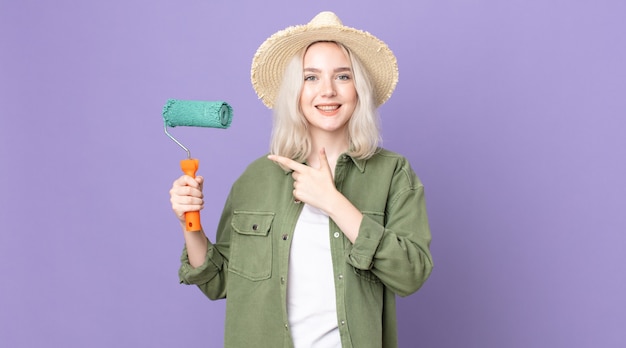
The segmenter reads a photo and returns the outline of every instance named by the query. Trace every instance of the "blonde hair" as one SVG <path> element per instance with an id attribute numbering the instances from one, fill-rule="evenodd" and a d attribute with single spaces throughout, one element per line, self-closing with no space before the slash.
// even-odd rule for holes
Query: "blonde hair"
<path id="1" fill-rule="evenodd" d="M 314 42 L 297 53 L 287 65 L 273 108 L 273 126 L 270 144 L 271 153 L 287 157 L 299 162 L 305 162 L 311 151 L 311 141 L 307 121 L 300 107 L 299 101 L 303 84 L 303 59 L 307 50 Z M 348 123 L 349 155 L 359 159 L 366 159 L 370 157 L 376 152 L 381 141 L 379 119 L 375 103 L 373 88 L 365 68 L 349 49 L 340 43 L 332 41 L 340 47 L 349 58 L 351 62 L 355 87 L 358 99 L 354 112 Z"/>

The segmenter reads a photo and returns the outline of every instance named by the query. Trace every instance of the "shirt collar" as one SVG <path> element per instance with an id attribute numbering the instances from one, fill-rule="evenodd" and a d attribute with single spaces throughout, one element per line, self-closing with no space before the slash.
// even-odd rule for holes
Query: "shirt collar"
<path id="1" fill-rule="evenodd" d="M 342 154 L 339 158 L 338 162 L 339 161 L 346 161 L 350 158 L 360 172 L 363 173 L 365 169 L 366 161 L 365 159 L 359 159 L 354 157 L 347 154 Z"/>
<path id="2" fill-rule="evenodd" d="M 347 161 L 348 159 L 352 160 L 352 161 L 360 172 L 363 173 L 365 169 L 365 167 L 367 160 L 365 159 L 359 159 L 345 153 L 339 156 L 338 162 L 342 161 L 343 162 Z M 283 169 L 283 170 L 285 174 L 289 174 L 293 172 L 293 170 L 289 169 Z M 306 162 L 302 163 L 306 165 Z"/>

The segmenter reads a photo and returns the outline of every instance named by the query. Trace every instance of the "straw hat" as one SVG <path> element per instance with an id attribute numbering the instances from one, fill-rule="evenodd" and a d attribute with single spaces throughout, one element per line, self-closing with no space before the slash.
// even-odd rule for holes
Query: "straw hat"
<path id="1" fill-rule="evenodd" d="M 332 12 L 321 12 L 305 25 L 292 26 L 277 32 L 267 39 L 258 49 L 252 61 L 251 74 L 252 85 L 259 97 L 268 108 L 272 109 L 288 61 L 301 49 L 317 41 L 335 41 L 341 43 L 350 49 L 360 60 L 368 72 L 374 89 L 376 106 L 380 106 L 389 99 L 394 90 L 398 80 L 398 70 L 396 58 L 393 53 L 384 42 L 367 32 L 344 26 L 339 18 Z"/>

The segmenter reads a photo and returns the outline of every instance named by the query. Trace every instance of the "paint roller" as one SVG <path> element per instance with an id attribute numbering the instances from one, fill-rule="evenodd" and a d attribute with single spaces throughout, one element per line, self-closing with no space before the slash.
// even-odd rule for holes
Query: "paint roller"
<path id="1" fill-rule="evenodd" d="M 232 121 L 232 107 L 227 103 L 223 101 L 197 101 L 169 99 L 163 108 L 163 114 L 165 134 L 183 149 L 187 154 L 187 158 L 180 161 L 180 165 L 184 174 L 194 177 L 199 166 L 199 160 L 192 158 L 189 149 L 186 147 L 168 132 L 168 127 L 186 126 L 199 127 L 220 128 L 225 129 L 229 127 Z M 200 215 L 199 211 L 185 213 L 185 225 L 187 231 L 200 231 L 202 228 L 200 222 Z"/>

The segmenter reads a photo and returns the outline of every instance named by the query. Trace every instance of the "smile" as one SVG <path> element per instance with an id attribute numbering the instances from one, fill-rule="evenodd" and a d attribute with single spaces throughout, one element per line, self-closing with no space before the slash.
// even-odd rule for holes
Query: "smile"
<path id="1" fill-rule="evenodd" d="M 333 111 L 338 109 L 341 106 L 339 105 L 319 105 L 315 107 L 321 111 L 328 112 Z"/>

